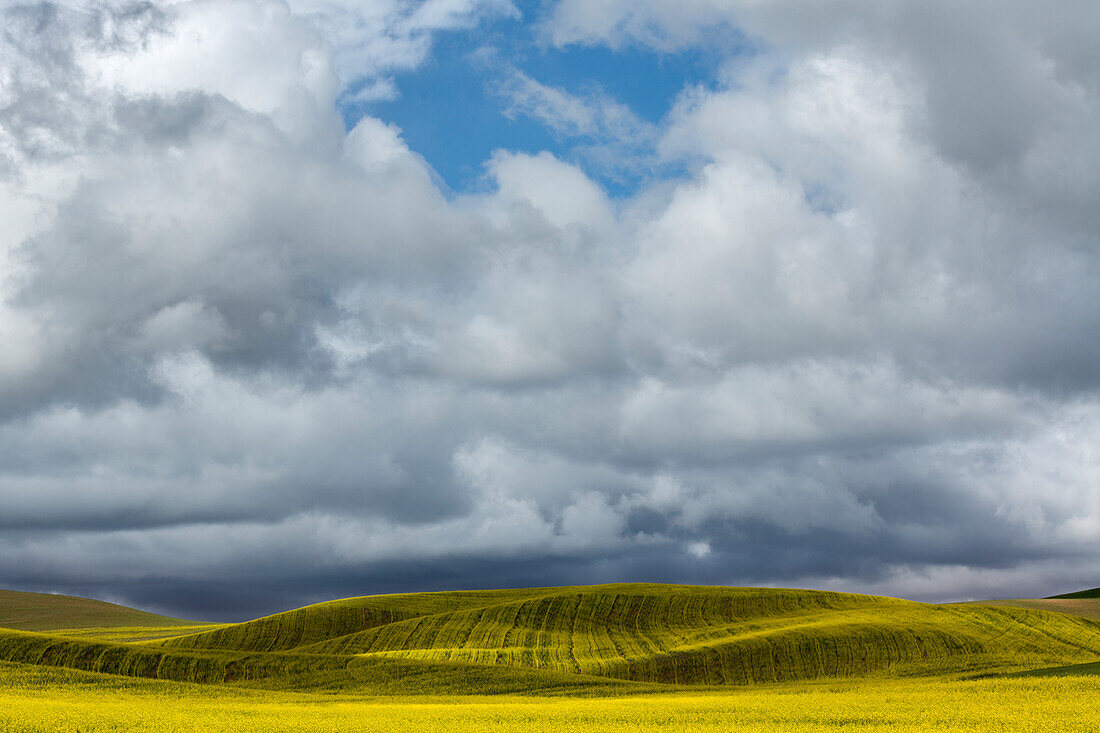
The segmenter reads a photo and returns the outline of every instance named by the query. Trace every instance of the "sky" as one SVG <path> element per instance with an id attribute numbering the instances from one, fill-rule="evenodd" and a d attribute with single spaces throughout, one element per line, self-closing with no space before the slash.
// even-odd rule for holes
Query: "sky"
<path id="1" fill-rule="evenodd" d="M 184 0 L 0 3 L 0 587 L 90 596 L 196 619 L 238 620 L 332 598 L 388 592 L 640 581 L 823 588 L 937 601 L 1050 595 L 1100 585 L 1100 52 L 1100 5 L 1090 0 L 772 0 Z"/>

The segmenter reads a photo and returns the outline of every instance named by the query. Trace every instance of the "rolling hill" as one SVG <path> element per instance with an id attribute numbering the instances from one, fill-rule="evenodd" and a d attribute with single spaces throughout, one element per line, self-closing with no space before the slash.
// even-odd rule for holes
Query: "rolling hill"
<path id="1" fill-rule="evenodd" d="M 0 660 L 193 682 L 232 682 L 283 689 L 445 690 L 490 691 L 650 687 L 654 685 L 738 685 L 806 679 L 986 673 L 1088 664 L 1100 661 L 1100 623 L 1080 617 L 1037 610 L 967 604 L 933 605 L 882 597 L 804 590 L 626 584 L 597 586 L 367 596 L 323 603 L 243 623 L 207 628 L 192 634 L 127 644 L 0 629 Z"/>
<path id="2" fill-rule="evenodd" d="M 171 637 L 219 628 L 221 624 L 201 623 L 159 615 L 107 602 L 70 596 L 2 590 L 0 594 L 0 634 L 5 629 L 48 633 L 52 636 L 114 642 L 135 642 Z"/>
<path id="3" fill-rule="evenodd" d="M 193 626 L 195 622 L 162 616 L 107 602 L 70 596 L 5 590 L 0 590 L 0 627 L 32 631 L 44 631 L 81 628 L 144 627 Z"/>

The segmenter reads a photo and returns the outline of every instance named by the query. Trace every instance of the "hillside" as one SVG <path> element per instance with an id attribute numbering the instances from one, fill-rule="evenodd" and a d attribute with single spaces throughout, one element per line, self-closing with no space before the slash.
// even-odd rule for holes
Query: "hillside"
<path id="1" fill-rule="evenodd" d="M 975 602 L 976 605 L 1022 608 L 1061 613 L 1100 621 L 1100 598 L 1096 598 L 1071 594 L 1075 597 L 1058 597 L 1039 599 L 1006 599 Z"/>
<path id="2" fill-rule="evenodd" d="M 1100 599 L 1100 588 L 1095 588 L 1091 589 L 1048 597 L 1051 599 Z"/>
<path id="3" fill-rule="evenodd" d="M 4 590 L 0 590 L 0 628 L 18 629 L 28 631 L 47 631 L 59 629 L 129 627 L 161 627 L 194 625 L 195 622 L 163 616 L 107 602 L 70 596 Z"/>
<path id="4" fill-rule="evenodd" d="M 382 693 L 411 689 L 494 692 L 592 688 L 657 684 L 734 685 L 820 678 L 986 673 L 1086 664 L 1100 660 L 1100 623 L 1063 614 L 1033 610 L 962 604 L 937 606 L 889 598 L 817 591 L 626 584 L 598 586 L 372 596 L 327 602 L 255 620 L 161 640 L 124 644 L 0 630 L 0 660 L 193 682 L 240 682 L 279 689 L 360 690 Z"/>
<path id="5" fill-rule="evenodd" d="M 216 631 L 166 640 L 160 646 L 176 650 L 283 651 L 375 659 L 409 659 L 523 667 L 643 681 L 690 684 L 732 684 L 857 675 L 881 671 L 909 674 L 1065 664 L 1100 659 L 1100 624 L 1055 614 L 1021 610 L 959 606 L 934 606 L 888 598 L 813 591 L 646 585 L 601 586 L 470 593 L 449 593 L 366 597 L 317 605 Z"/>

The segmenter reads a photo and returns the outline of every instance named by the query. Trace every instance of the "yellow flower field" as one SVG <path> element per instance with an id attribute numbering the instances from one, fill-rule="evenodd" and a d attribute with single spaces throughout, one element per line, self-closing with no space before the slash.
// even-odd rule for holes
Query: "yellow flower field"
<path id="1" fill-rule="evenodd" d="M 502 696 L 494 697 L 365 697 L 265 691 L 140 680 L 18 665 L 0 665 L 0 730 L 25 732 L 100 733 L 161 731 L 165 733 L 260 731 L 371 731 L 390 732 L 539 731 L 628 733 L 641 730 L 684 731 L 1059 731 L 1091 733 L 1100 727 L 1100 677 L 884 680 L 769 685 L 718 692 L 587 698 Z"/>

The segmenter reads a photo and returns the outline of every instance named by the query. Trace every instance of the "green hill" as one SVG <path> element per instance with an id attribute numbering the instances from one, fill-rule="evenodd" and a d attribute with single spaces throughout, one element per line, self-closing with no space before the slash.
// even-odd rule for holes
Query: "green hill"
<path id="1" fill-rule="evenodd" d="M 1100 659 L 1100 623 L 1035 611 L 967 606 L 934 606 L 895 599 L 828 592 L 648 585 L 611 585 L 588 587 L 379 596 L 326 603 L 211 632 L 168 639 L 160 645 L 176 650 L 291 651 L 324 655 L 358 655 L 360 659 L 409 659 L 522 667 L 633 680 L 690 684 L 731 684 L 856 675 L 882 671 L 907 674 L 1038 666 Z"/>
<path id="2" fill-rule="evenodd" d="M 1077 592 L 1059 595 L 1048 597 L 1051 599 L 1100 599 L 1100 588 L 1089 589 Z"/>
<path id="3" fill-rule="evenodd" d="M 627 584 L 597 586 L 370 596 L 323 603 L 251 621 L 154 641 L 124 644 L 0 630 L 0 660 L 195 682 L 234 682 L 283 689 L 494 692 L 526 690 L 641 689 L 655 684 L 728 685 L 820 678 L 987 673 L 1085 664 L 1100 661 L 1100 622 L 1058 613 L 967 604 L 931 605 L 883 597 L 800 590 Z"/>
<path id="4" fill-rule="evenodd" d="M 162 616 L 102 601 L 69 596 L 4 590 L 0 590 L 0 627 L 32 631 L 47 631 L 61 629 L 127 627 L 161 627 L 194 625 L 194 622 Z"/>
<path id="5" fill-rule="evenodd" d="M 246 653 L 219 652 L 215 653 L 193 652 L 175 653 L 142 645 L 93 641 L 29 632 L 0 630 L 0 660 L 24 664 L 65 667 L 87 671 L 130 676 L 193 682 L 228 682 L 272 676 L 300 674 L 305 675 L 346 667 L 350 660 L 345 658 L 287 654 L 250 655 Z"/>

